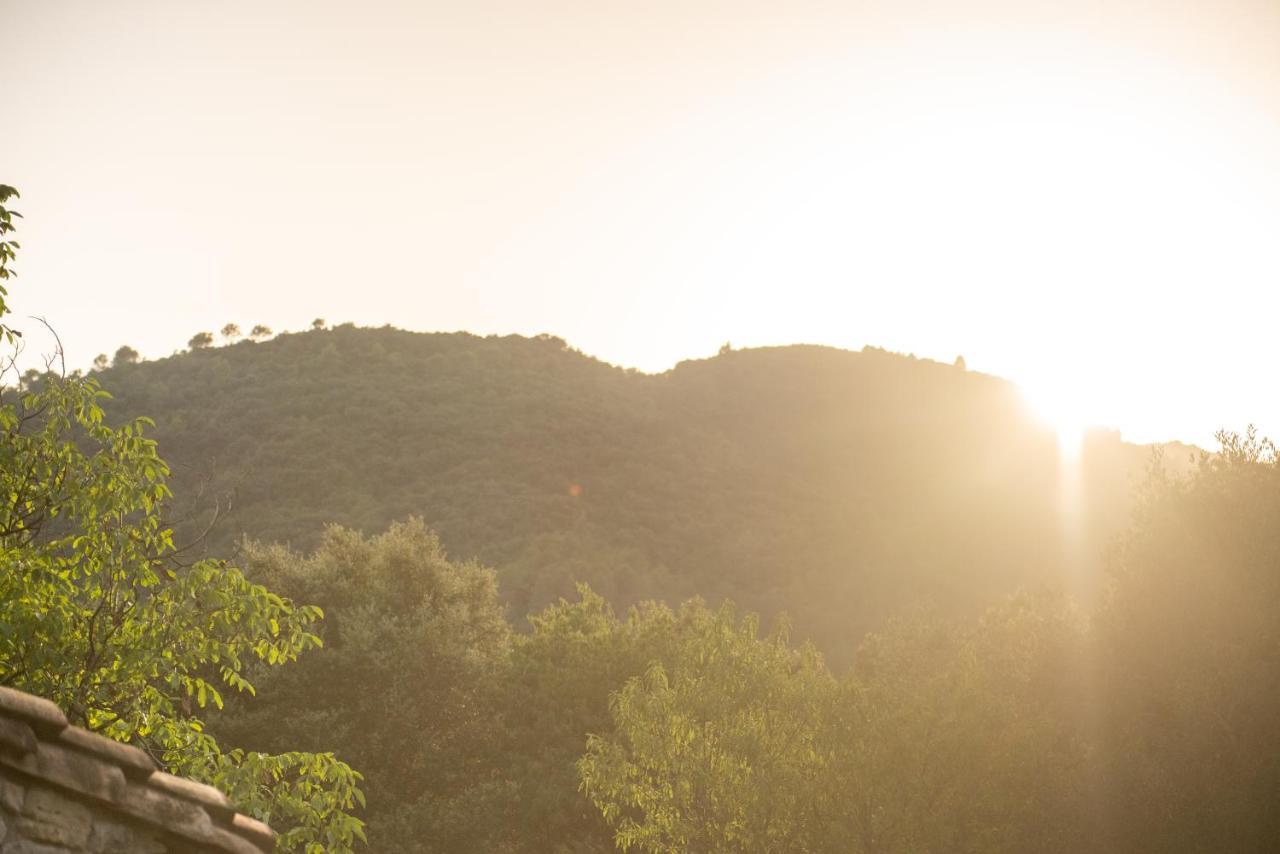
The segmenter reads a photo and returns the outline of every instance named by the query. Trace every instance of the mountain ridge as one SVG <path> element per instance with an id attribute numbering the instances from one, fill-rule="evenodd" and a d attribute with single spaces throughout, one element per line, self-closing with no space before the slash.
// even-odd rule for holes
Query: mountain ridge
<path id="1" fill-rule="evenodd" d="M 1052 432 L 1033 420 L 1012 382 L 952 365 L 869 347 L 854 352 L 815 344 L 731 350 L 653 374 L 607 364 L 555 338 L 412 332 L 345 325 L 107 368 L 100 373 L 113 418 L 147 414 L 174 473 L 175 493 L 194 496 L 178 532 L 189 537 L 205 523 L 213 496 L 232 499 L 203 549 L 230 556 L 241 536 L 311 547 L 329 522 L 374 532 L 401 518 L 418 515 L 438 530 L 449 553 L 495 566 L 506 599 L 517 617 L 570 592 L 583 580 L 620 605 L 646 598 L 728 597 L 767 614 L 788 610 L 800 634 L 841 650 L 891 614 L 925 599 L 968 608 L 1017 586 L 1096 586 L 1102 573 L 1101 549 L 1127 521 L 1130 490 L 1151 452 L 1108 433 L 1091 434 L 1082 459 L 1081 529 L 1063 530 L 1059 460 Z"/>

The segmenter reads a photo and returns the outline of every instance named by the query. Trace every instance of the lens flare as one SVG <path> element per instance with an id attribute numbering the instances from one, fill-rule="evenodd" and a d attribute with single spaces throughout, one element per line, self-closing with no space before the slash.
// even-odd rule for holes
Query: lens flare
<path id="1" fill-rule="evenodd" d="M 1023 397 L 1034 417 L 1054 433 L 1060 457 L 1064 463 L 1078 463 L 1085 438 L 1091 423 L 1081 394 L 1063 383 L 1024 383 L 1020 385 Z"/>

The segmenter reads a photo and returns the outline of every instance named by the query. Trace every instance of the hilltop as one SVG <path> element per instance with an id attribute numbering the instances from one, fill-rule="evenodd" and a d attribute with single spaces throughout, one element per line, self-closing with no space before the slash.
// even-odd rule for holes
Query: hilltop
<path id="1" fill-rule="evenodd" d="M 198 550 L 230 557 L 243 537 L 312 547 L 328 522 L 373 532 L 409 515 L 423 516 L 455 558 L 474 558 L 497 569 L 503 594 L 516 618 L 585 582 L 619 605 L 645 598 L 731 597 L 750 609 L 791 612 L 797 637 L 811 637 L 838 656 L 888 615 L 923 602 L 950 610 L 977 607 L 1015 586 L 1091 588 L 1099 576 L 1103 547 L 1126 523 L 1131 486 L 1151 454 L 1108 433 L 1093 434 L 1084 448 L 1078 505 L 1067 506 L 1054 436 L 1030 416 L 1012 383 L 955 366 L 869 348 L 856 352 L 812 345 L 730 351 L 655 375 L 614 367 L 573 350 L 558 338 L 408 332 L 346 325 L 111 367 L 100 372 L 113 418 L 144 414 L 154 418 L 161 451 L 173 466 L 175 494 L 194 498 L 176 510 L 182 537 L 194 538 L 218 504 L 221 516 Z"/>

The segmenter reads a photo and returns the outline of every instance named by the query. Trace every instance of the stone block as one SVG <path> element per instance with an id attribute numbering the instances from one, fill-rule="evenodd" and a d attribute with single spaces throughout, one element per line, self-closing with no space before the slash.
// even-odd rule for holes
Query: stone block
<path id="1" fill-rule="evenodd" d="M 223 793 L 209 786 L 184 778 L 157 771 L 145 779 L 148 787 L 203 806 L 216 820 L 230 822 L 237 811 Z"/>
<path id="2" fill-rule="evenodd" d="M 69 723 L 62 711 L 53 703 L 45 699 L 4 687 L 0 687 L 0 713 L 5 717 L 22 719 L 32 724 L 42 731 L 57 732 L 67 727 Z"/>
<path id="3" fill-rule="evenodd" d="M 99 819 L 95 824 L 87 847 L 90 854 L 165 854 L 169 849 L 151 833 L 139 828 L 128 826 L 117 822 Z"/>
<path id="4" fill-rule="evenodd" d="M 68 849 L 61 846 L 48 845 L 27 839 L 18 838 L 7 842 L 0 849 L 0 854 L 68 854 Z"/>
<path id="5" fill-rule="evenodd" d="M 230 831 L 215 826 L 210 842 L 217 850 L 229 854 L 263 854 L 274 850 L 274 846 L 264 848 Z"/>
<path id="6" fill-rule="evenodd" d="M 22 809 L 25 795 L 25 788 L 15 780 L 7 779 L 3 768 L 0 768 L 0 808 L 15 813 L 20 813 Z"/>
<path id="7" fill-rule="evenodd" d="M 170 833 L 187 839 L 209 844 L 215 838 L 213 821 L 203 808 L 188 801 L 177 799 L 138 783 L 129 783 L 119 803 L 119 808 L 125 813 L 143 822 L 166 830 Z"/>
<path id="8" fill-rule="evenodd" d="M 232 822 L 232 829 L 238 834 L 248 839 L 260 848 L 267 851 L 275 850 L 276 833 L 267 825 L 257 820 L 242 814 L 236 814 Z"/>
<path id="9" fill-rule="evenodd" d="M 22 812 L 15 822 L 15 828 L 21 836 L 37 842 L 59 845 L 73 850 L 82 848 L 88 840 L 93 827 L 92 814 L 89 808 L 53 790 L 43 787 L 32 787 L 27 791 Z"/>
<path id="10" fill-rule="evenodd" d="M 35 733 L 29 725 L 23 721 L 17 719 L 0 717 L 0 750 L 20 755 L 30 754 L 36 750 L 38 745 Z"/>
<path id="11" fill-rule="evenodd" d="M 132 776 L 147 776 L 157 769 L 156 763 L 144 752 L 137 748 L 73 726 L 64 730 L 58 735 L 58 742 L 82 752 L 88 753 L 98 758 L 121 767 L 124 771 Z"/>
<path id="12" fill-rule="evenodd" d="M 63 713 L 49 701 L 0 687 L 0 854 L 173 854 L 217 851 L 223 854 L 271 854 L 276 837 L 266 825 L 237 813 L 225 795 L 213 788 L 161 772 L 147 752 L 82 729 L 69 727 Z"/>
<path id="13" fill-rule="evenodd" d="M 42 742 L 36 755 L 37 765 L 35 776 L 100 801 L 111 802 L 119 798 L 125 786 L 125 776 L 120 768 L 106 764 L 95 758 L 53 743 Z"/>

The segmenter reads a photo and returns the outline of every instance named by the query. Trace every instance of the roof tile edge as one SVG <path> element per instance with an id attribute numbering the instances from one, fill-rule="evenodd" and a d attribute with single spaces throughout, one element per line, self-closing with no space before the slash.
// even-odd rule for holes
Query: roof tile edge
<path id="1" fill-rule="evenodd" d="M 0 779 L 16 777 L 31 779 L 157 829 L 167 835 L 231 854 L 250 854 L 274 851 L 275 835 L 267 825 L 239 813 L 221 792 L 208 786 L 158 770 L 152 757 L 142 750 L 69 725 L 65 715 L 52 701 L 0 686 Z"/>

